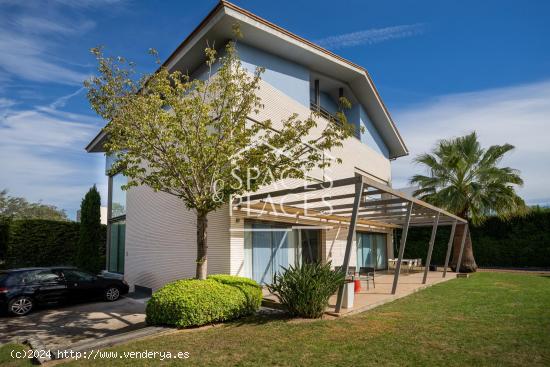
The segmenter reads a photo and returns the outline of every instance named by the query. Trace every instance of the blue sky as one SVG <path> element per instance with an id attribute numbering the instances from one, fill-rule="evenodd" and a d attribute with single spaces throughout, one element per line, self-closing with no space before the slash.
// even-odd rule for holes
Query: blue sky
<path id="1" fill-rule="evenodd" d="M 333 1 L 234 1 L 237 4 L 301 36 L 319 43 L 348 59 L 368 69 L 394 118 L 413 156 L 430 149 L 438 139 L 477 130 L 484 144 L 512 143 L 518 148 L 504 163 L 521 170 L 527 184 L 519 191 L 531 203 L 550 203 L 550 193 L 546 186 L 550 179 L 550 48 L 547 43 L 550 38 L 550 1 L 339 1 L 336 7 Z M 154 46 L 165 59 L 217 2 L 87 0 L 31 1 L 0 0 L 0 188 L 8 188 L 11 194 L 56 205 L 66 210 L 73 217 L 86 190 L 96 182 L 106 200 L 106 180 L 103 174 L 104 159 L 101 155 L 84 153 L 84 147 L 103 124 L 88 107 L 81 81 L 94 72 L 94 61 L 88 50 L 97 45 L 104 45 L 108 53 L 133 59 L 146 71 L 153 70 L 145 51 Z M 404 186 L 411 175 L 420 170 L 406 157 L 393 162 L 394 187 Z"/>

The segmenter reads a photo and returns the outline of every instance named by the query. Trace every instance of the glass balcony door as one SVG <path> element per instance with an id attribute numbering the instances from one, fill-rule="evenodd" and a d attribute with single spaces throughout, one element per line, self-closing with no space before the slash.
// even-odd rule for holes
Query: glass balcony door
<path id="1" fill-rule="evenodd" d="M 357 254 L 357 268 L 364 267 L 372 267 L 378 270 L 387 268 L 387 251 L 386 234 L 356 232 Z"/>

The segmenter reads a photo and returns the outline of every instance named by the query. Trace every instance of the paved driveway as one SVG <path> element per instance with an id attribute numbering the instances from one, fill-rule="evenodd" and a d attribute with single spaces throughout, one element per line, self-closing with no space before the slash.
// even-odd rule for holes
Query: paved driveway
<path id="1" fill-rule="evenodd" d="M 124 297 L 114 302 L 106 302 L 84 303 L 70 306 L 39 309 L 26 316 L 20 317 L 9 317 L 4 315 L 0 316 L 0 345 L 14 339 L 24 340 L 30 337 L 37 339 L 48 349 L 63 349 L 68 348 L 75 343 L 117 334 L 145 327 L 145 300 Z"/>

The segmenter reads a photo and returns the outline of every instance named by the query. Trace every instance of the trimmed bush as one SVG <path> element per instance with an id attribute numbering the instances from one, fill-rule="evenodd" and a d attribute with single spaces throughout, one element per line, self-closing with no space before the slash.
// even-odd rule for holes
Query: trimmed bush
<path id="1" fill-rule="evenodd" d="M 186 327 L 197 326 L 218 322 L 226 321 L 253 314 L 260 307 L 262 296 L 261 288 L 257 283 L 250 279 L 225 275 L 214 275 L 205 280 L 189 279 L 175 281 L 167 284 L 153 294 L 146 307 L 146 322 L 151 325 L 169 325 L 182 328 Z"/>
<path id="2" fill-rule="evenodd" d="M 11 221 L 9 225 L 9 231 L 8 242 L 6 250 L 6 268 L 12 268 L 40 266 L 77 265 L 76 259 L 77 255 L 77 245 L 79 240 L 80 224 L 73 222 L 44 220 L 40 219 L 21 219 Z M 102 233 L 100 249 L 101 257 L 101 261 L 105 262 L 105 250 L 106 226 L 102 226 Z"/>
<path id="3" fill-rule="evenodd" d="M 224 284 L 239 288 L 244 294 L 247 300 L 247 307 L 251 309 L 253 312 L 257 310 L 261 304 L 262 299 L 263 297 L 261 288 L 258 283 L 251 279 L 250 278 L 240 277 L 222 274 L 217 274 L 208 276 L 208 279 L 214 280 L 223 284 Z"/>
<path id="4" fill-rule="evenodd" d="M 345 281 L 345 275 L 341 272 L 331 270 L 330 262 L 325 264 L 317 263 L 304 263 L 298 266 L 292 266 L 285 268 L 283 274 L 276 274 L 274 278 L 273 284 L 268 286 L 269 291 L 275 294 L 278 298 L 280 302 L 291 315 L 308 318 L 317 318 L 321 317 L 327 308 L 329 299 Z"/>

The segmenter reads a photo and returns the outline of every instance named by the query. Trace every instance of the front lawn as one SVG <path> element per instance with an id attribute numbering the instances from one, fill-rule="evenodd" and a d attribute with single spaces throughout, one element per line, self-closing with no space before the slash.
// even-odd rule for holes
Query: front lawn
<path id="1" fill-rule="evenodd" d="M 265 365 L 292 366 L 297 365 L 330 366 L 342 365 L 355 366 L 396 366 L 400 365 L 431 366 L 449 366 L 480 365 L 501 366 L 550 366 L 550 277 L 499 273 L 478 273 L 467 279 L 458 279 L 434 286 L 405 298 L 363 314 L 335 320 L 306 321 L 268 320 L 255 318 L 203 330 L 184 330 L 168 336 L 142 340 L 110 349 L 110 351 L 152 351 L 189 352 L 190 359 L 163 361 L 168 364 L 211 366 L 252 366 Z M 98 362 L 107 365 L 149 365 L 153 360 L 120 358 Z M 95 365 L 98 361 L 71 361 L 75 365 Z"/>
<path id="2" fill-rule="evenodd" d="M 31 359 L 27 358 L 29 349 L 25 346 L 20 344 L 10 343 L 8 344 L 0 345 L 0 366 L 5 367 L 15 367 L 32 366 L 33 364 Z"/>

